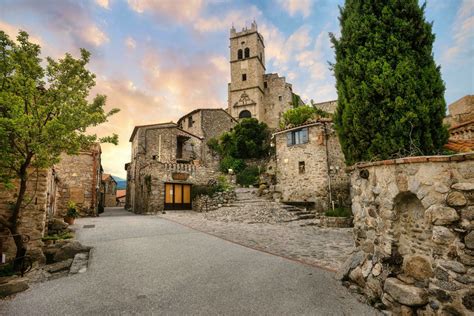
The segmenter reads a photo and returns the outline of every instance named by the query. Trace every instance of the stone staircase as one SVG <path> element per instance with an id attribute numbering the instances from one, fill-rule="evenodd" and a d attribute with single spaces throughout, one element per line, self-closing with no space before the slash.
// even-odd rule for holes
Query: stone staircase
<path id="1" fill-rule="evenodd" d="M 228 204 L 221 207 L 222 212 L 240 214 L 244 215 L 246 213 L 257 222 L 265 222 L 265 216 L 269 217 L 267 222 L 297 222 L 304 225 L 312 225 L 315 218 L 315 213 L 305 209 L 260 197 L 257 195 L 258 189 L 254 188 L 235 188 L 236 200 Z M 252 223 L 251 219 L 247 222 Z"/>

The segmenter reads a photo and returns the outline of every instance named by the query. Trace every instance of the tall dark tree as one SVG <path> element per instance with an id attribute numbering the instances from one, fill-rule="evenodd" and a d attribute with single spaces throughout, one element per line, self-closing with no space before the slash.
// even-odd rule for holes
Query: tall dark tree
<path id="1" fill-rule="evenodd" d="M 347 164 L 352 164 L 356 162 L 404 156 L 434 154 L 440 152 L 448 137 L 447 129 L 443 125 L 446 107 L 444 96 L 445 87 L 440 74 L 440 67 L 435 64 L 432 52 L 432 48 L 435 37 L 432 31 L 432 24 L 426 21 L 424 16 L 425 4 L 420 7 L 417 0 L 346 0 L 344 7 L 340 8 L 341 37 L 337 38 L 330 34 L 336 55 L 336 61 L 333 66 L 337 82 L 338 104 L 335 123 Z"/>

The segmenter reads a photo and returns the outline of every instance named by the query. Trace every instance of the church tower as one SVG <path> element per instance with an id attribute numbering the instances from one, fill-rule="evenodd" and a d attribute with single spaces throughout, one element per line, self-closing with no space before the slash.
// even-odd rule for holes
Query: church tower
<path id="1" fill-rule="evenodd" d="M 228 113 L 236 119 L 252 117 L 262 121 L 264 120 L 264 89 L 265 62 L 264 43 L 263 36 L 258 33 L 256 23 L 252 22 L 250 29 L 244 28 L 241 32 L 237 32 L 233 26 L 230 31 L 230 59 L 231 81 L 228 86 Z"/>

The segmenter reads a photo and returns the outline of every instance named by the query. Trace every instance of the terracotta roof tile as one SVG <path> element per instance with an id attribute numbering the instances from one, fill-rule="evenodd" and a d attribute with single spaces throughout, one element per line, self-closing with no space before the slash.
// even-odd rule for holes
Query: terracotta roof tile
<path id="1" fill-rule="evenodd" d="M 457 152 L 470 152 L 474 151 L 474 139 L 468 140 L 458 140 L 450 139 L 446 145 L 444 147 L 449 150 L 451 150 Z"/>

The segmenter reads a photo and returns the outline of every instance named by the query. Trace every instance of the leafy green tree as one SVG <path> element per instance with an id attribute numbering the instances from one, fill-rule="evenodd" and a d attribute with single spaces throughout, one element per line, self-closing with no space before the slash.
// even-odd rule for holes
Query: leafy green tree
<path id="1" fill-rule="evenodd" d="M 232 132 L 234 141 L 235 153 L 230 152 L 236 156 L 234 157 L 243 159 L 250 158 L 259 158 L 263 157 L 268 153 L 269 145 L 270 133 L 266 124 L 262 122 L 258 122 L 258 120 L 253 118 L 248 118 L 240 121 L 234 128 Z"/>
<path id="2" fill-rule="evenodd" d="M 338 103 L 335 124 L 347 163 L 351 164 L 356 162 L 410 155 L 421 155 L 438 153 L 447 140 L 448 134 L 442 122 L 445 115 L 444 84 L 441 78 L 440 69 L 434 62 L 432 48 L 435 37 L 432 31 L 432 24 L 425 21 L 424 13 L 425 5 L 419 6 L 417 0 L 346 0 L 345 5 L 340 10 L 341 37 L 337 38 L 331 33 L 331 40 L 335 47 L 336 61 L 333 66 L 337 83 Z"/>
<path id="3" fill-rule="evenodd" d="M 18 269 L 18 261 L 25 253 L 26 249 L 21 238 L 18 234 L 18 220 L 23 208 L 28 180 L 28 170 L 32 168 L 47 168 L 58 162 L 61 153 L 75 154 L 82 148 L 87 148 L 97 140 L 97 136 L 85 133 L 87 128 L 106 122 L 108 117 L 116 113 L 118 108 L 108 112 L 104 111 L 106 96 L 98 95 L 89 103 L 88 98 L 91 89 L 95 84 L 95 75 L 85 68 L 90 59 L 90 53 L 82 49 L 80 58 L 76 59 L 69 54 L 57 61 L 48 57 L 44 65 L 40 57 L 40 46 L 29 42 L 28 33 L 20 31 L 16 42 L 10 39 L 4 32 L 0 31 L 0 181 L 5 187 L 15 188 L 13 179 L 18 181 L 16 196 L 16 201 L 13 206 L 9 218 L 0 217 L 0 223 L 12 233 L 17 248 L 15 264 Z M 118 138 L 116 134 L 99 140 L 117 144 Z"/>
<path id="4" fill-rule="evenodd" d="M 280 123 L 280 127 L 283 128 L 293 125 L 295 126 L 303 124 L 306 122 L 318 117 L 327 117 L 329 114 L 313 106 L 303 105 L 305 106 L 299 106 L 295 108 L 290 109 L 283 113 L 282 118 Z"/>

